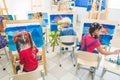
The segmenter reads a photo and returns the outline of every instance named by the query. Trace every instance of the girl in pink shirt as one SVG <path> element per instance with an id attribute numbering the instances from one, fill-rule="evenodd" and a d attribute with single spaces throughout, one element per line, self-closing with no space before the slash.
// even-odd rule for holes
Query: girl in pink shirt
<path id="1" fill-rule="evenodd" d="M 89 30 L 89 34 L 83 36 L 82 39 L 82 43 L 81 41 L 82 46 L 83 47 L 81 47 L 83 51 L 86 51 L 96 53 L 100 52 L 102 54 L 106 55 L 119 53 L 120 50 L 116 50 L 112 52 L 110 52 L 103 50 L 99 41 L 99 36 L 101 32 L 102 28 L 102 25 L 98 24 L 100 23 L 95 22 L 91 24 Z M 98 50 L 95 50 L 96 49 Z"/>

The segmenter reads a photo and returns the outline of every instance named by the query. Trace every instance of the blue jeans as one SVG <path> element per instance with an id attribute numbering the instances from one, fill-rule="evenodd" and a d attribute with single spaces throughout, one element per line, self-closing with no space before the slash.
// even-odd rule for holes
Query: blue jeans
<path id="1" fill-rule="evenodd" d="M 93 53 L 97 54 L 100 53 L 96 50 L 94 50 Z"/>
<path id="2" fill-rule="evenodd" d="M 16 72 L 17 74 L 18 70 L 20 70 L 20 66 L 17 66 L 16 68 Z M 23 72 L 30 72 L 28 71 L 27 71 L 23 69 Z M 33 71 L 36 69 L 37 69 L 37 66 L 34 70 L 30 70 Z"/>
<path id="3" fill-rule="evenodd" d="M 17 74 L 18 70 L 20 70 L 20 66 L 17 66 L 16 68 L 16 72 Z M 23 70 L 24 72 L 28 72 L 29 71 Z"/>

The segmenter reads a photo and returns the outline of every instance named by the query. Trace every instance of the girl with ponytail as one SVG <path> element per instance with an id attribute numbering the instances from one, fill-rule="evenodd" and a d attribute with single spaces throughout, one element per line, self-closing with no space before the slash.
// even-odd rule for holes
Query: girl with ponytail
<path id="1" fill-rule="evenodd" d="M 38 48 L 37 50 L 36 46 L 34 46 L 32 38 L 29 32 L 27 31 L 21 31 L 17 33 L 14 37 L 14 42 L 16 45 L 17 50 L 19 54 L 20 60 L 20 66 L 17 66 L 16 69 L 18 72 L 19 73 L 23 72 L 23 71 L 27 72 L 35 70 L 38 66 L 38 62 L 36 56 L 38 52 Z"/>

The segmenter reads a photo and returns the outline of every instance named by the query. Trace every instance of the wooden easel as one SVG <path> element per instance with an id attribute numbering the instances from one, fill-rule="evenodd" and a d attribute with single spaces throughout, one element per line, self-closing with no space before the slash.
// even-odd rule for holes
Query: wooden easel
<path id="1" fill-rule="evenodd" d="M 70 6 L 72 5 L 69 5 L 75 1 L 72 1 L 68 0 L 70 1 L 66 0 L 62 0 L 60 1 L 54 0 L 54 4 L 51 5 L 51 12 L 54 10 L 56 10 L 55 7 L 56 9 L 57 7 L 57 11 L 62 12 L 72 12 L 72 10 L 70 10 Z M 74 4 L 75 6 L 75 3 Z"/>
<path id="2" fill-rule="evenodd" d="M 106 0 L 106 5 L 105 10 L 102 10 L 101 12 L 102 0 L 99 0 L 101 1 L 97 4 L 96 5 L 97 0 L 93 0 L 92 8 L 91 9 L 88 14 L 88 19 L 92 19 L 103 20 L 107 20 L 108 18 L 108 0 Z M 96 10 L 97 5 L 99 5 L 99 6 L 98 10 Z M 104 17 L 100 17 L 103 15 L 104 15 Z"/>
<path id="3" fill-rule="evenodd" d="M 4 27 L 5 29 L 6 25 L 11 24 L 20 24 L 29 23 L 33 23 L 38 22 L 39 24 L 39 20 L 17 20 L 9 21 L 11 20 L 7 20 L 2 23 L 4 23 Z M 16 74 L 16 68 L 15 70 L 16 64 L 16 63 L 15 59 L 16 55 L 14 55 L 13 56 L 12 51 L 9 51 L 10 58 L 12 63 L 13 73 Z M 46 55 L 44 47 L 42 49 L 42 56 L 43 60 L 42 58 L 43 61 L 40 63 L 43 63 L 45 75 L 47 75 L 46 62 Z"/>
<path id="4" fill-rule="evenodd" d="M 94 0 L 93 1 L 92 7 L 88 14 L 88 19 L 102 20 L 107 20 L 108 18 L 108 0 L 106 0 L 106 5 L 105 10 L 102 10 L 101 12 L 102 0 L 100 0 L 100 2 L 98 4 L 95 3 L 99 0 Z M 102 48 L 106 50 L 107 50 L 107 46 L 103 46 Z M 98 5 L 99 6 L 98 10 L 96 10 L 97 5 Z M 104 15 L 104 17 L 103 18 L 100 16 Z"/>
<path id="5" fill-rule="evenodd" d="M 5 11 L 7 16 L 8 15 L 8 11 L 5 0 L 1 0 L 3 4 L 3 9 L 0 5 L 0 16 L 3 16 Z M 2 36 L 6 36 L 3 30 L 4 30 L 3 27 L 3 23 L 0 24 L 0 29 L 2 32 L 1 31 Z"/>
<path id="6" fill-rule="evenodd" d="M 0 15 L 4 15 L 4 10 L 8 16 L 8 11 L 5 0 L 2 0 L 4 8 L 1 8 L 0 6 Z"/>

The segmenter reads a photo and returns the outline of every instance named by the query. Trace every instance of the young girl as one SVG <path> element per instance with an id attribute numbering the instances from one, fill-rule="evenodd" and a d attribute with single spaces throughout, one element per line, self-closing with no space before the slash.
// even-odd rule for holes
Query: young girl
<path id="1" fill-rule="evenodd" d="M 19 65 L 16 69 L 18 70 L 18 73 L 20 73 L 24 71 L 27 72 L 35 70 L 38 66 L 38 62 L 36 58 L 36 57 L 38 50 L 33 44 L 31 36 L 29 32 L 25 31 L 21 31 L 17 33 L 14 37 L 14 41 L 16 45 L 17 50 L 19 54 L 20 60 L 20 67 Z"/>
<path id="2" fill-rule="evenodd" d="M 83 51 L 93 52 L 94 53 L 99 53 L 96 51 L 98 51 L 102 54 L 106 55 L 119 53 L 120 50 L 116 50 L 112 52 L 104 51 L 102 48 L 100 43 L 98 39 L 99 39 L 99 36 L 102 30 L 102 25 L 99 25 L 101 24 L 94 22 L 96 23 L 92 23 L 90 26 L 89 30 L 89 34 L 83 36 L 82 39 L 82 44 L 81 42 L 82 46 L 83 47 L 81 47 Z M 95 50 L 96 47 L 97 50 Z"/>

